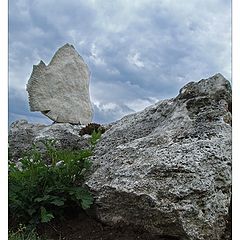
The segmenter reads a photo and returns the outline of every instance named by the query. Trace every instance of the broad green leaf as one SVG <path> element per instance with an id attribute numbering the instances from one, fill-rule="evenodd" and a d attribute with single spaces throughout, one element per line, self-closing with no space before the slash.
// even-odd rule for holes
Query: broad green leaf
<path id="1" fill-rule="evenodd" d="M 49 199 L 50 199 L 51 196 L 49 195 L 44 195 L 43 197 L 39 197 L 34 199 L 34 202 L 40 202 L 45 201 Z"/>
<path id="2" fill-rule="evenodd" d="M 89 193 L 84 195 L 83 196 L 81 199 L 81 205 L 84 210 L 90 208 L 91 204 L 92 206 L 93 200 L 93 198 Z"/>
<path id="3" fill-rule="evenodd" d="M 62 200 L 56 199 L 52 201 L 51 202 L 51 203 L 57 206 L 63 206 L 64 205 L 64 201 Z"/>
<path id="4" fill-rule="evenodd" d="M 50 213 L 48 213 L 46 209 L 43 207 L 41 207 L 41 222 L 44 223 L 48 222 L 52 219 L 55 217 Z"/>

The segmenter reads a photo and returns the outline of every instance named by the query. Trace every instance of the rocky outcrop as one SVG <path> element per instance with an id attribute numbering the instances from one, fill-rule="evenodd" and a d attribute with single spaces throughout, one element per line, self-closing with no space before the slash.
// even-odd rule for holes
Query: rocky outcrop
<path id="1" fill-rule="evenodd" d="M 23 156 L 26 152 L 32 148 L 33 144 L 37 144 L 37 146 L 41 149 L 42 146 L 41 141 L 56 140 L 56 147 L 63 149 L 82 149 L 88 147 L 88 143 L 89 135 L 81 136 L 79 135 L 79 131 L 85 126 L 79 125 L 74 125 L 67 123 L 55 123 L 49 126 L 45 125 L 35 124 L 29 123 L 25 120 L 20 120 L 11 124 L 9 131 L 9 159 L 16 161 Z"/>
<path id="2" fill-rule="evenodd" d="M 229 220 L 231 192 L 231 85 L 220 73 L 208 79 L 204 79 L 196 83 L 192 82 L 183 87 L 176 98 L 161 101 L 143 111 L 127 116 L 116 122 L 103 134 L 94 151 L 92 171 L 89 175 L 86 184 L 93 194 L 95 199 L 94 208 L 95 215 L 101 222 L 115 226 L 128 226 L 146 231 L 156 235 L 171 239 L 186 240 L 231 240 Z M 82 148 L 86 142 L 86 135 L 80 136 L 81 126 L 68 124 L 54 124 L 49 126 L 30 124 L 25 121 L 19 121 L 11 125 L 9 133 L 9 143 L 10 151 L 17 157 L 22 150 L 30 147 L 31 143 L 42 139 L 57 139 L 60 148 Z"/>
<path id="3" fill-rule="evenodd" d="M 141 228 L 157 235 L 175 237 L 182 240 L 219 240 L 225 232 L 229 210 L 231 194 L 231 87 L 229 83 L 220 73 L 208 79 L 204 79 L 196 83 L 192 82 L 183 87 L 176 98 L 161 101 L 141 112 L 127 116 L 116 123 L 104 134 L 95 151 L 93 172 L 86 183 L 95 196 L 95 205 L 97 218 L 108 224 L 128 225 Z"/>
<path id="4" fill-rule="evenodd" d="M 33 65 L 33 70 L 27 86 L 27 90 L 29 94 L 30 111 L 40 111 L 55 122 L 79 124 L 87 124 L 91 122 L 93 113 L 89 93 L 89 85 L 90 73 L 88 67 L 81 56 L 77 52 L 72 45 L 66 44 L 56 52 L 49 65 L 46 66 L 42 60 L 38 65 Z"/>

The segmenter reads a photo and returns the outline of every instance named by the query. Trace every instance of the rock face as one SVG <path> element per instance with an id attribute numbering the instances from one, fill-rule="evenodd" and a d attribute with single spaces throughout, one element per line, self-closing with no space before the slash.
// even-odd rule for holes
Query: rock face
<path id="1" fill-rule="evenodd" d="M 23 153 L 25 153 L 32 148 L 32 143 L 37 144 L 40 148 L 42 143 L 38 143 L 42 140 L 50 140 L 48 139 L 56 140 L 56 147 L 64 149 L 80 149 L 84 148 L 88 146 L 88 140 L 87 136 L 80 136 L 79 131 L 84 127 L 81 125 L 72 125 L 68 123 L 57 123 L 47 126 L 46 125 L 34 124 L 29 123 L 25 120 L 20 120 L 11 124 L 9 131 L 9 138 L 8 136 L 9 144 L 9 151 L 10 149 L 9 155 L 10 159 L 16 161 L 22 157 Z"/>
<path id="2" fill-rule="evenodd" d="M 86 64 L 82 58 L 77 52 L 72 45 L 66 44 L 56 52 L 49 65 L 46 66 L 42 60 L 38 65 L 33 65 L 33 70 L 27 86 L 27 90 L 29 94 L 30 111 L 40 111 L 45 115 L 54 121 L 62 123 L 87 124 L 91 122 L 93 113 L 89 95 L 89 83 L 90 73 Z"/>
<path id="3" fill-rule="evenodd" d="M 94 165 L 93 172 L 86 183 L 95 196 L 95 203 L 96 215 L 101 221 L 111 225 L 118 224 L 139 227 L 157 235 L 173 237 L 182 240 L 220 240 L 226 227 L 229 210 L 231 194 L 231 87 L 229 83 L 220 73 L 208 79 L 204 79 L 196 83 L 192 82 L 183 87 L 177 97 L 162 101 L 138 113 L 127 116 L 116 123 L 105 133 L 95 149 Z"/>
<path id="4" fill-rule="evenodd" d="M 102 136 L 95 149 L 95 155 L 92 159 L 93 167 L 86 184 L 94 195 L 95 199 L 94 207 L 95 215 L 100 221 L 111 225 L 136 227 L 167 239 L 190 240 L 231 240 L 229 215 L 231 198 L 231 85 L 220 73 L 208 79 L 204 79 L 196 83 L 192 82 L 183 87 L 177 97 L 162 101 L 145 109 L 144 111 L 127 116 L 113 124 Z M 82 126 L 67 124 L 54 124 L 50 126 L 35 124 L 30 124 L 25 121 L 18 121 L 11 125 L 9 133 L 9 149 L 16 160 L 23 150 L 30 148 L 31 144 L 41 139 L 57 139 L 60 148 L 69 148 L 80 149 L 88 143 L 85 137 L 78 134 Z"/>

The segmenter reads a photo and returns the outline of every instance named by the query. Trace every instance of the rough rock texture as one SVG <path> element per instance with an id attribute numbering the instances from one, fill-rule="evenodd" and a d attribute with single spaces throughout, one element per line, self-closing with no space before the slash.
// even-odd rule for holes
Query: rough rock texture
<path id="1" fill-rule="evenodd" d="M 100 221 L 111 225 L 135 227 L 167 239 L 192 240 L 231 240 L 231 220 L 229 216 L 231 206 L 230 202 L 231 196 L 231 88 L 230 84 L 220 73 L 210 78 L 194 83 L 192 82 L 183 87 L 176 98 L 161 101 L 141 112 L 127 116 L 108 127 L 101 140 L 97 145 L 93 159 L 93 168 L 86 183 L 95 196 L 94 213 Z M 56 123 L 49 126 L 28 123 L 27 121 L 22 120 L 11 124 L 9 132 L 9 146 L 11 158 L 16 160 L 21 156 L 22 152 L 30 148 L 32 144 L 42 139 L 56 139 L 59 147 L 63 148 L 80 149 L 88 145 L 88 137 L 79 134 L 83 126 L 64 123 Z"/>
<path id="2" fill-rule="evenodd" d="M 217 240 L 221 238 L 226 240 L 223 235 L 226 227 L 229 210 L 231 194 L 231 85 L 221 74 L 217 74 L 209 79 L 204 79 L 196 83 L 192 82 L 183 87 L 176 98 L 161 101 L 141 112 L 127 116 L 116 123 L 105 133 L 95 149 L 94 165 L 93 172 L 86 183 L 95 196 L 95 203 L 96 215 L 101 221 L 112 225 L 116 224 L 136 226 L 158 235 L 174 237 L 181 240 Z"/>
<path id="3" fill-rule="evenodd" d="M 63 123 L 86 124 L 91 123 L 93 112 L 89 95 L 89 83 L 90 73 L 86 64 L 82 58 L 77 52 L 72 45 L 66 44 L 57 51 L 47 67 L 42 60 L 38 65 L 34 65 L 32 73 L 27 86 L 27 90 L 29 94 L 30 111 L 40 111 L 54 121 Z"/>
<path id="4" fill-rule="evenodd" d="M 51 139 L 56 140 L 56 144 L 58 148 L 67 149 L 82 149 L 88 146 L 88 138 L 91 136 L 80 136 L 79 131 L 84 127 L 81 125 L 72 125 L 68 123 L 55 123 L 49 126 L 45 125 L 35 124 L 29 123 L 25 120 L 20 120 L 11 124 L 9 131 L 9 139 L 8 137 L 9 145 L 9 156 L 11 160 L 17 161 L 24 153 L 32 148 L 32 143 L 37 144 L 41 148 L 40 140 L 47 140 Z"/>

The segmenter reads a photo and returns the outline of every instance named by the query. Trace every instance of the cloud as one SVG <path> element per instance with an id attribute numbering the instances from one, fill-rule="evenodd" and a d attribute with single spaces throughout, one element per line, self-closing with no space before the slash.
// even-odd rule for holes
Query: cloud
<path id="1" fill-rule="evenodd" d="M 90 53 L 91 52 L 90 58 L 93 62 L 94 64 L 99 65 L 105 65 L 105 63 L 104 59 L 100 57 L 100 54 L 98 49 L 97 49 L 95 44 L 93 43 L 91 47 Z"/>
<path id="2" fill-rule="evenodd" d="M 220 72 L 231 81 L 231 2 L 223 0 L 190 0 L 138 0 L 94 1 L 74 0 L 68 1 L 58 0 L 9 0 L 9 90 L 11 97 L 14 91 L 15 97 L 10 99 L 10 113 L 16 112 L 16 103 L 19 97 L 26 104 L 19 109 L 19 114 L 28 118 L 31 114 L 27 108 L 27 96 L 24 92 L 26 83 L 30 76 L 33 64 L 37 64 L 41 59 L 47 64 L 56 50 L 67 42 L 72 43 L 89 66 L 91 72 L 90 91 L 95 111 L 94 121 L 114 121 L 131 112 L 141 110 L 149 104 L 154 103 L 156 99 L 173 97 L 183 85 L 190 81 L 196 81 L 210 76 Z"/>
<path id="3" fill-rule="evenodd" d="M 130 64 L 132 64 L 138 67 L 139 68 L 140 68 L 144 67 L 144 63 L 143 62 L 140 58 L 140 55 L 137 51 L 136 53 L 130 54 L 129 54 L 127 58 Z"/>
<path id="4" fill-rule="evenodd" d="M 26 102 L 27 95 L 25 91 L 20 91 L 19 89 L 15 90 L 14 91 L 13 88 L 9 94 L 9 109 L 12 111 L 9 111 L 8 120 L 9 118 L 9 123 L 11 123 L 17 120 L 21 119 L 25 119 L 31 122 L 35 123 L 48 124 L 52 123 L 52 121 L 42 115 L 41 113 L 37 112 L 31 112 L 29 111 L 29 107 L 27 101 Z"/>
<path id="5" fill-rule="evenodd" d="M 104 124 L 105 123 L 110 123 L 119 119 L 123 116 L 134 112 L 134 110 L 130 109 L 130 108 L 123 104 L 107 103 L 108 104 L 97 103 L 93 103 L 94 113 L 93 121 Z"/>
<path id="6" fill-rule="evenodd" d="M 148 106 L 153 104 L 159 101 L 157 100 L 159 99 L 153 98 L 148 98 L 146 99 L 135 99 L 134 101 L 127 103 L 127 105 L 130 109 L 134 109 L 136 111 L 140 111 Z"/>

